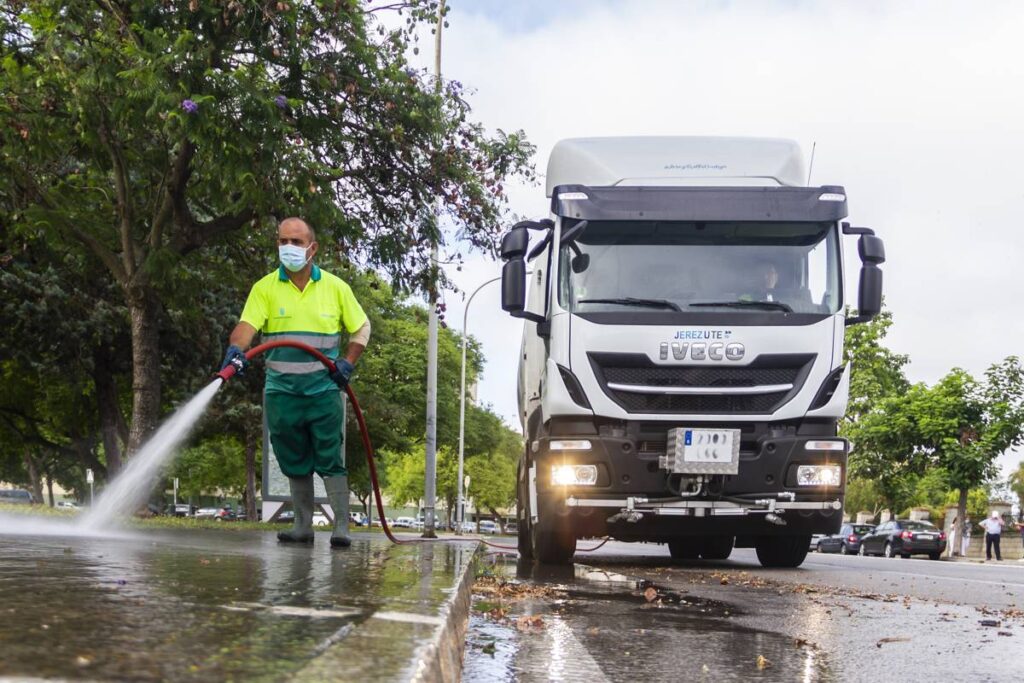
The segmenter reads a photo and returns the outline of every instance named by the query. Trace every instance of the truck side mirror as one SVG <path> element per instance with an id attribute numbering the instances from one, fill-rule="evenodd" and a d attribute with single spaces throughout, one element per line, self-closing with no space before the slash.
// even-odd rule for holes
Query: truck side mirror
<path id="1" fill-rule="evenodd" d="M 847 325 L 869 322 L 881 312 L 882 306 L 883 282 L 883 275 L 878 265 L 885 262 L 885 253 L 883 240 L 868 232 L 861 232 L 858 242 L 858 251 L 862 264 L 859 281 L 858 304 L 858 315 L 847 319 Z"/>
<path id="2" fill-rule="evenodd" d="M 526 304 L 526 273 L 525 262 L 521 256 L 507 261 L 504 265 L 502 271 L 502 310 L 514 315 L 524 312 Z"/>
<path id="3" fill-rule="evenodd" d="M 858 251 L 862 263 L 869 263 L 877 265 L 885 262 L 885 255 L 884 242 L 876 236 L 866 234 L 861 236 L 858 242 Z"/>
<path id="4" fill-rule="evenodd" d="M 521 258 L 526 253 L 529 242 L 529 233 L 526 227 L 517 226 L 513 228 L 503 237 L 500 249 L 500 255 L 502 259 L 507 261 L 510 259 Z"/>

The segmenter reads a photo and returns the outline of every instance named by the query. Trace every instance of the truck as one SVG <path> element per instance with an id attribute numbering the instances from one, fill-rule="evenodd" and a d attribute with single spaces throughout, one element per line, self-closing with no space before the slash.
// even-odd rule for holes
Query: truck
<path id="1" fill-rule="evenodd" d="M 796 567 L 805 560 L 812 534 L 834 534 L 842 523 L 849 443 L 836 432 L 847 405 L 851 369 L 843 354 L 845 327 L 868 322 L 881 311 L 884 244 L 871 229 L 849 224 L 846 190 L 838 185 L 811 186 L 799 144 L 785 139 L 704 137 L 612 137 L 561 140 L 551 151 L 545 180 L 551 216 L 515 224 L 501 239 L 503 310 L 524 322 L 518 374 L 519 414 L 526 444 L 516 472 L 520 555 L 542 563 L 571 563 L 578 539 L 603 537 L 666 544 L 673 558 L 722 560 L 736 547 L 754 548 L 763 567 Z M 850 302 L 844 289 L 845 251 L 856 240 L 859 265 L 857 303 Z"/>

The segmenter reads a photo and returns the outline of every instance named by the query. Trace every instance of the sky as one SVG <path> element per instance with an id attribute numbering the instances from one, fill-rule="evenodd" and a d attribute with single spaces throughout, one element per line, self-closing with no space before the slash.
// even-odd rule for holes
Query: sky
<path id="1" fill-rule="evenodd" d="M 957 365 L 979 376 L 990 364 L 1022 351 L 1024 284 L 1024 60 L 1024 2 L 943 2 L 657 1 L 449 0 L 451 11 L 443 45 L 443 75 L 468 85 L 475 119 L 490 129 L 523 130 L 537 147 L 536 168 L 543 175 L 551 147 L 561 138 L 608 135 L 741 135 L 795 138 L 808 154 L 816 142 L 812 183 L 845 185 L 853 224 L 873 227 L 886 242 L 885 296 L 896 321 L 888 341 L 895 351 L 910 354 L 909 378 L 931 383 Z M 490 284 L 474 299 L 468 318 L 468 331 L 482 342 L 487 361 L 478 396 L 516 426 L 516 364 L 522 324 L 500 312 L 498 284 Z M 542 186 L 517 185 L 510 189 L 511 211 L 536 219 L 548 214 Z M 466 293 L 500 273 L 500 265 L 476 254 L 452 277 Z M 448 323 L 462 328 L 462 294 L 447 293 Z M 1005 469 L 1021 459 L 1011 453 L 1000 461 Z"/>

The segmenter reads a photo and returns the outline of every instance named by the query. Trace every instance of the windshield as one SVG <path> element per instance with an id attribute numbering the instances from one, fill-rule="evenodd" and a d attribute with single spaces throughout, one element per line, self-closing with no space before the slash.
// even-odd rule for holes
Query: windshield
<path id="1" fill-rule="evenodd" d="M 875 527 L 871 525 L 855 525 L 852 532 L 858 535 L 863 535 L 871 532 Z"/>
<path id="2" fill-rule="evenodd" d="M 902 529 L 913 531 L 931 532 L 938 531 L 936 527 L 930 523 L 918 521 L 901 521 L 900 525 Z"/>
<path id="3" fill-rule="evenodd" d="M 835 225 L 828 223 L 606 221 L 592 221 L 575 241 L 560 248 L 559 303 L 571 312 L 646 311 L 753 311 L 783 314 L 788 312 L 828 314 L 837 312 L 841 306 L 838 245 Z M 563 232 L 573 225 L 570 221 L 563 222 Z"/>

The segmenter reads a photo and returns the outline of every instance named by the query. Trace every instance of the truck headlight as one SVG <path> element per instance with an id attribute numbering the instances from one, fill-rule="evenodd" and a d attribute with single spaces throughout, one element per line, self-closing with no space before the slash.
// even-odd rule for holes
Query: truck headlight
<path id="1" fill-rule="evenodd" d="M 552 482 L 554 485 L 567 486 L 591 486 L 596 484 L 597 480 L 597 467 L 594 465 L 554 465 L 552 468 Z"/>
<path id="2" fill-rule="evenodd" d="M 844 451 L 846 447 L 846 443 L 842 441 L 822 440 L 817 440 L 813 441 L 807 441 L 805 444 L 805 450 L 814 451 L 814 450 L 823 451 Z"/>
<path id="3" fill-rule="evenodd" d="M 585 439 L 579 439 L 575 440 L 551 440 L 548 445 L 550 451 L 559 451 L 572 450 L 576 451 L 583 450 L 591 450 L 592 446 L 590 441 Z"/>
<path id="4" fill-rule="evenodd" d="M 797 484 L 803 486 L 836 486 L 840 484 L 841 480 L 841 467 L 838 465 L 802 465 L 797 467 Z"/>

